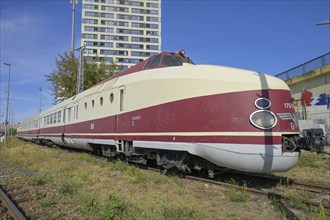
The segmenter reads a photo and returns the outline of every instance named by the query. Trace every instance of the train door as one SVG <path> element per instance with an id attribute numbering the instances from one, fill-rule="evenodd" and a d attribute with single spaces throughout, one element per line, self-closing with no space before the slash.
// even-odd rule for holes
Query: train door
<path id="1" fill-rule="evenodd" d="M 62 129 L 61 139 L 64 144 L 65 140 L 65 135 L 66 121 L 66 108 L 63 108 L 63 115 L 62 113 L 63 118 L 62 116 L 63 121 L 63 125 L 61 131 Z"/>
<path id="2" fill-rule="evenodd" d="M 122 124 L 121 115 L 125 110 L 125 101 L 126 91 L 125 86 L 120 86 L 118 92 L 119 101 L 118 106 L 118 111 L 117 109 L 118 114 L 116 114 L 116 133 L 120 133 L 125 132 L 122 127 L 121 124 Z M 120 139 L 120 135 L 118 138 L 117 136 L 117 141 L 116 145 L 117 147 L 117 151 L 119 151 L 121 152 L 123 148 L 122 147 L 122 141 L 124 141 Z"/>
<path id="3" fill-rule="evenodd" d="M 119 88 L 119 103 L 120 101 L 119 105 L 119 109 L 120 113 L 124 111 L 125 109 L 124 105 L 125 101 L 125 93 L 126 95 L 125 87 L 123 86 Z"/>
<path id="4" fill-rule="evenodd" d="M 37 121 L 38 125 L 37 123 L 37 132 L 36 136 L 37 140 L 39 139 L 40 131 L 43 120 L 43 117 L 41 117 L 40 113 L 37 118 L 38 123 Z"/>

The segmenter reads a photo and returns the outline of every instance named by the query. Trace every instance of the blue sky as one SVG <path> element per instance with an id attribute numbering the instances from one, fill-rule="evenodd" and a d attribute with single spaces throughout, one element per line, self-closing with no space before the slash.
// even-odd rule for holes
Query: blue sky
<path id="1" fill-rule="evenodd" d="M 184 48 L 188 56 L 198 64 L 209 64 L 231 66 L 254 70 L 275 75 L 330 51 L 330 25 L 315 25 L 319 22 L 330 19 L 330 0 L 293 0 L 289 1 L 283 0 L 272 1 L 264 0 L 253 1 L 249 0 L 242 1 L 232 0 L 162 0 L 162 51 L 177 51 Z M 51 93 L 51 85 L 44 76 L 51 73 L 55 67 L 55 59 L 58 55 L 70 50 L 71 44 L 71 12 L 72 8 L 68 0 L 0 0 L 0 45 L 1 95 L 1 115 L 5 115 L 8 75 L 8 67 L 2 64 L 6 62 L 11 64 L 10 108 L 16 122 L 21 121 L 37 113 L 39 100 L 39 88 L 42 88 L 42 110 L 52 105 L 54 98 Z M 76 16 L 76 27 L 75 42 L 76 48 L 80 46 L 81 1 L 79 0 Z M 0 117 L 2 123 L 5 117 Z"/>

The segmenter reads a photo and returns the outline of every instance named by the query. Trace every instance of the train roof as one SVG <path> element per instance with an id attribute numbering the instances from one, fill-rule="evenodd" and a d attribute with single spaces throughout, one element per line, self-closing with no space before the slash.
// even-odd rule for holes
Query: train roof
<path id="1" fill-rule="evenodd" d="M 160 52 L 160 53 L 150 57 L 147 59 L 111 77 L 104 80 L 98 83 L 93 86 L 92 87 L 96 86 L 101 83 L 126 75 L 137 72 L 150 69 L 163 68 L 175 66 L 182 66 L 184 62 L 185 63 L 194 64 L 194 63 L 190 58 L 185 56 L 185 50 L 181 50 L 177 52 Z"/>
<path id="2" fill-rule="evenodd" d="M 185 50 L 181 50 L 177 52 L 162 52 L 151 57 L 141 62 L 122 72 L 116 75 L 118 77 L 132 73 L 141 71 L 149 69 L 162 68 L 164 68 L 174 66 L 180 66 L 184 64 L 182 63 L 187 63 L 194 64 L 192 60 L 188 57 L 185 56 Z"/>

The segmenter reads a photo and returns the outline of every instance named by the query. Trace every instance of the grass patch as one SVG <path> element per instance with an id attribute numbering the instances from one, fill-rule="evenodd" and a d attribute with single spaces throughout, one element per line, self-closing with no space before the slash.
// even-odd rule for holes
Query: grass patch
<path id="1" fill-rule="evenodd" d="M 325 213 L 325 210 L 323 205 L 322 202 L 320 202 L 319 207 L 316 214 L 316 219 L 323 220 L 324 220 L 328 219 Z"/>
<path id="2" fill-rule="evenodd" d="M 112 219 L 114 220 L 119 219 L 123 219 L 123 217 L 125 209 L 125 205 L 124 201 L 121 197 L 114 193 L 110 193 L 105 199 L 101 200 L 100 197 L 96 197 L 95 195 L 87 195 L 83 198 L 84 204 L 83 208 L 79 209 L 81 213 L 88 214 L 92 216 L 97 216 L 101 218 L 102 219 Z"/>
<path id="3" fill-rule="evenodd" d="M 294 189 L 290 190 L 291 189 L 287 190 L 287 194 L 286 195 L 290 198 L 290 202 L 291 206 L 296 208 L 304 210 L 306 212 L 308 212 L 309 206 L 308 204 L 310 203 L 310 197 L 306 191 L 302 190 L 296 190 Z"/>
<path id="4" fill-rule="evenodd" d="M 57 212 L 53 213 L 43 216 L 37 219 L 42 220 L 57 220 L 61 218 L 61 214 Z"/>
<path id="5" fill-rule="evenodd" d="M 86 196 L 84 199 L 84 207 L 81 211 L 84 213 L 96 214 L 99 213 L 100 209 L 100 202 L 94 195 L 92 196 Z"/>
<path id="6" fill-rule="evenodd" d="M 29 181 L 29 184 L 32 186 L 40 186 L 46 184 L 47 181 L 47 177 L 43 175 L 44 176 L 32 176 Z"/>
<path id="7" fill-rule="evenodd" d="M 46 208 L 51 206 L 57 203 L 55 201 L 53 198 L 49 198 L 47 197 L 42 199 L 41 199 L 38 201 L 41 206 L 41 207 Z"/>
<path id="8" fill-rule="evenodd" d="M 31 178 L 29 184 L 40 192 L 37 196 L 38 203 L 48 215 L 42 219 L 157 219 L 161 220 L 168 219 L 226 219 L 229 213 L 235 213 L 236 218 L 252 219 L 256 216 L 272 216 L 279 217 L 278 213 L 274 211 L 270 205 L 264 202 L 261 209 L 259 201 L 243 196 L 243 199 L 232 199 L 236 201 L 245 201 L 245 204 L 232 202 L 227 194 L 229 190 L 220 186 L 211 186 L 205 187 L 205 184 L 174 177 L 165 176 L 158 173 L 144 171 L 119 160 L 109 163 L 96 160 L 88 154 L 69 153 L 65 150 L 44 147 L 21 141 L 12 140 L 16 143 L 9 147 L 1 145 L 0 151 L 1 157 L 16 165 L 20 165 L 25 168 L 35 170 L 40 176 Z M 234 192 L 240 196 L 245 195 L 245 191 L 236 187 L 232 187 Z"/>
<path id="9" fill-rule="evenodd" d="M 79 153 L 81 154 L 77 154 L 76 157 L 77 161 L 81 161 L 89 163 L 94 163 L 96 161 L 94 157 L 92 157 L 94 156 L 88 153 Z"/>
<path id="10" fill-rule="evenodd" d="M 110 163 L 109 167 L 108 167 L 110 171 L 118 171 L 123 172 L 127 171 L 130 167 L 130 165 L 125 162 L 124 162 L 120 160 L 117 160 L 115 161 L 111 163 Z"/>
<path id="11" fill-rule="evenodd" d="M 168 206 L 165 206 L 163 210 L 163 215 L 164 219 L 168 220 L 177 219 L 185 220 L 196 219 L 202 219 L 202 217 L 194 207 L 187 206 L 183 205 L 172 205 Z"/>
<path id="12" fill-rule="evenodd" d="M 74 195 L 77 191 L 78 184 L 73 181 L 71 180 L 73 179 L 67 179 L 63 181 L 62 181 L 59 186 L 59 190 L 58 188 L 59 193 L 63 194 L 64 195 Z"/>
<path id="13" fill-rule="evenodd" d="M 242 189 L 239 187 L 238 186 L 236 182 L 232 179 L 230 182 L 231 185 L 228 188 L 227 194 L 229 197 L 231 201 L 236 202 L 246 202 L 250 196 L 248 192 L 247 191 L 247 185 L 245 182 Z"/>
<path id="14" fill-rule="evenodd" d="M 158 203 L 154 203 L 154 205 L 153 205 L 149 203 L 145 204 L 141 204 L 141 205 L 137 207 L 136 206 L 134 212 L 137 214 L 133 216 L 129 216 L 128 218 L 133 219 L 153 219 L 168 220 L 172 220 L 179 219 L 186 220 L 195 219 L 193 220 L 202 219 L 207 219 L 204 214 L 200 212 L 200 211 L 197 207 L 193 205 L 185 204 L 178 203 L 173 201 L 173 202 L 158 200 Z"/>
<path id="15" fill-rule="evenodd" d="M 47 197 L 43 194 L 39 192 L 37 192 L 35 196 L 36 201 L 37 200 L 41 207 L 46 208 L 51 206 L 57 203 L 55 201 L 53 198 L 49 197 Z"/>
<path id="16" fill-rule="evenodd" d="M 287 219 L 287 213 L 285 209 L 279 199 L 273 198 L 271 198 L 271 205 L 274 207 L 275 211 L 279 212 L 281 216 L 281 219 Z"/>
<path id="17" fill-rule="evenodd" d="M 104 214 L 105 219 L 122 219 L 123 213 L 125 209 L 125 206 L 123 200 L 116 194 L 112 194 L 114 193 L 110 194 L 104 202 L 105 207 L 103 212 Z"/>
<path id="18" fill-rule="evenodd" d="M 307 152 L 302 152 L 302 153 L 298 161 L 297 166 L 300 167 L 309 167 L 318 168 L 319 166 L 319 164 L 317 162 L 320 156 L 315 153 Z"/>
<path id="19" fill-rule="evenodd" d="M 298 182 L 303 182 L 316 185 L 325 186 L 330 186 L 330 179 L 325 174 L 329 172 L 330 168 L 330 158 L 328 155 L 312 153 L 313 152 L 302 151 L 296 166 L 292 169 L 287 172 L 278 173 L 279 176 L 287 177 L 294 180 Z"/>

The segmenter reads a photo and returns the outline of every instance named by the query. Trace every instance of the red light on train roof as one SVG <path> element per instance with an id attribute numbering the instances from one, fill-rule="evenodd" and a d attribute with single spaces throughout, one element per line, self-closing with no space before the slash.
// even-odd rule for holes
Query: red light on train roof
<path id="1" fill-rule="evenodd" d="M 184 57 L 185 53 L 185 51 L 184 50 L 180 50 L 179 52 L 178 50 L 178 54 Z"/>

